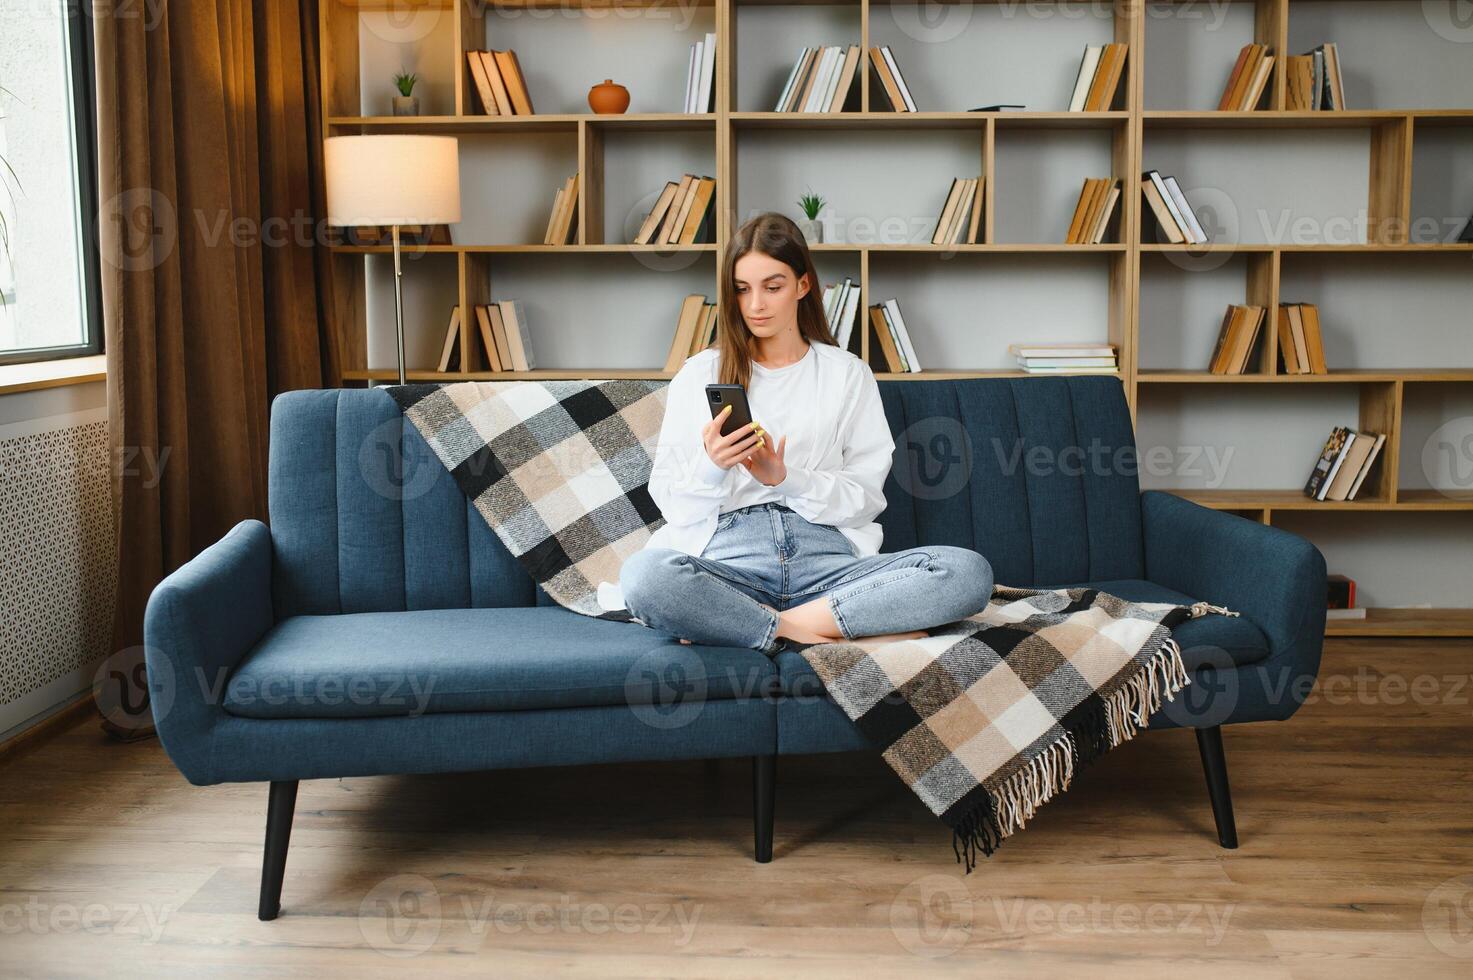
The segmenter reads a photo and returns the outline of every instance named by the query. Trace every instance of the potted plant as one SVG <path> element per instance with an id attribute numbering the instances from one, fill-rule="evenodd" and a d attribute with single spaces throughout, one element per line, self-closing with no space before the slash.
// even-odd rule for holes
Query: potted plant
<path id="1" fill-rule="evenodd" d="M 394 82 L 399 94 L 393 98 L 393 116 L 414 116 L 419 114 L 419 99 L 411 94 L 418 78 L 415 74 L 402 72 L 395 75 Z"/>
<path id="2" fill-rule="evenodd" d="M 798 202 L 803 213 L 804 217 L 797 222 L 800 230 L 809 244 L 819 243 L 823 242 L 823 226 L 818 220 L 818 215 L 826 203 L 822 198 L 810 192 L 800 197 Z"/>

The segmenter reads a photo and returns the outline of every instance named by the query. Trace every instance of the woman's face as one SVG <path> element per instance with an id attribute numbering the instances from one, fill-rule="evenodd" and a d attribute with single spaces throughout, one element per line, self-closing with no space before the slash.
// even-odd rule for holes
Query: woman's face
<path id="1" fill-rule="evenodd" d="M 753 250 L 740 257 L 734 264 L 734 287 L 737 301 L 747 327 L 755 337 L 764 338 L 775 336 L 788 329 L 797 330 L 797 307 L 799 299 L 808 293 L 809 285 L 806 275 L 799 279 L 787 264 L 766 254 Z"/>

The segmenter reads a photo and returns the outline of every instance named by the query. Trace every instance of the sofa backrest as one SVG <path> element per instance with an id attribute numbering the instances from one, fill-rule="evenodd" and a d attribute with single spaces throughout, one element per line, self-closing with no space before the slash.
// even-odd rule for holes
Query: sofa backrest
<path id="1" fill-rule="evenodd" d="M 883 551 L 890 552 L 921 544 L 956 544 L 975 548 L 991 561 L 998 583 L 1024 586 L 1141 577 L 1143 561 L 1134 443 L 1121 383 L 1110 377 L 880 381 L 881 395 L 898 448 L 887 484 Z M 553 604 L 495 536 L 387 393 L 374 389 L 294 391 L 277 397 L 272 408 L 269 488 L 277 615 Z"/>

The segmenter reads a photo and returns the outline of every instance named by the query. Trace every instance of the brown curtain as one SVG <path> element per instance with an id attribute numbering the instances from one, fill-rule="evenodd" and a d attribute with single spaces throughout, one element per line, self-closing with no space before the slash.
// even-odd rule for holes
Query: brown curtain
<path id="1" fill-rule="evenodd" d="M 331 306 L 328 251 L 313 244 L 321 237 L 321 101 L 318 95 L 317 4 L 311 0 L 176 0 L 158 5 L 99 0 L 95 5 L 102 283 L 112 436 L 118 469 L 114 477 L 119 571 L 114 650 L 141 644 L 143 609 L 154 584 L 242 519 L 266 515 L 266 471 L 269 398 L 281 390 L 339 384 L 337 345 L 323 315 Z"/>

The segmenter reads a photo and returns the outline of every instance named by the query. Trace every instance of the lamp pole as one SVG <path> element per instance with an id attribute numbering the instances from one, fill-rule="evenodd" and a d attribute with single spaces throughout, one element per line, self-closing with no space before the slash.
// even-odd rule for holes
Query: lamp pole
<path id="1" fill-rule="evenodd" d="M 403 306 L 400 226 L 396 223 L 392 227 L 392 234 L 394 269 L 394 290 L 396 310 L 396 331 L 398 374 L 398 383 L 403 386 L 406 382 L 404 336 L 404 315 Z"/>

